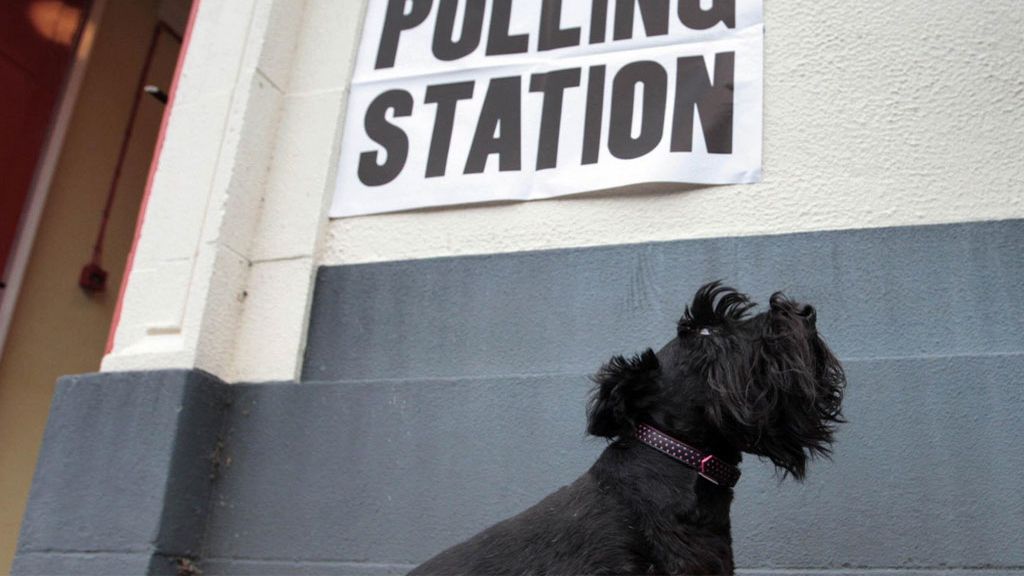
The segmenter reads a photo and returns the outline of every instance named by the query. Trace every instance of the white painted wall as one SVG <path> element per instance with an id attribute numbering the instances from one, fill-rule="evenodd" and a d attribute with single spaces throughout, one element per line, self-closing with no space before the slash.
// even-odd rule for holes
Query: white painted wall
<path id="1" fill-rule="evenodd" d="M 229 380 L 292 379 L 300 369 L 315 266 L 467 254 L 711 237 L 1000 219 L 1024 217 L 1024 116 L 1019 109 L 1024 90 L 1024 51 L 1019 43 L 1024 17 L 1020 0 L 994 0 L 984 3 L 927 0 L 808 3 L 795 0 L 766 0 L 765 180 L 757 185 L 709 187 L 663 186 L 601 192 L 554 200 L 436 209 L 326 221 L 349 78 L 366 0 L 202 0 L 162 153 L 112 352 L 104 359 L 104 370 L 198 367 Z"/>
<path id="2" fill-rule="evenodd" d="M 357 2 L 309 1 L 315 7 L 307 12 L 305 0 L 198 0 L 199 6 L 167 125 L 166 137 L 151 184 L 149 200 L 111 352 L 104 359 L 103 370 L 200 368 L 228 380 L 294 379 L 300 366 L 317 249 L 323 226 L 335 128 L 341 115 L 352 49 L 363 5 Z M 326 45 L 335 49 L 330 53 L 318 51 Z"/>
<path id="3" fill-rule="evenodd" d="M 1000 219 L 1024 217 L 1024 112 L 1020 109 L 1024 90 L 1024 5 L 1018 0 L 998 0 L 979 4 L 949 0 L 813 2 L 766 0 L 765 131 L 764 182 L 756 185 L 711 187 L 657 186 L 534 202 L 422 211 L 334 220 L 330 223 L 320 262 L 326 265 L 454 255 L 695 238 Z"/>

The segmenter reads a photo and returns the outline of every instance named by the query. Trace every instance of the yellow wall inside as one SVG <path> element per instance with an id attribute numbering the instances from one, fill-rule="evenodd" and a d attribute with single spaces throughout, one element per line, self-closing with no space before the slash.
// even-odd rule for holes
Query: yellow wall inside
<path id="1" fill-rule="evenodd" d="M 102 357 L 141 200 L 164 106 L 149 96 L 142 100 L 108 228 L 102 263 L 109 274 L 107 292 L 90 296 L 77 286 L 80 268 L 90 260 L 104 204 L 135 95 L 135 90 L 157 22 L 158 0 L 108 0 L 48 197 L 0 365 L 0 573 L 8 573 L 13 558 L 26 501 L 56 379 L 65 374 L 97 371 Z M 177 39 L 163 33 L 147 81 L 168 91 L 179 49 Z"/>

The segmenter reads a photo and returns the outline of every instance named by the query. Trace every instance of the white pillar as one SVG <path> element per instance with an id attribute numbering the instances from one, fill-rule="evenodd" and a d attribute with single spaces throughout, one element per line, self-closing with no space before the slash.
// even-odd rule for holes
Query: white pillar
<path id="1" fill-rule="evenodd" d="M 317 251 L 326 222 L 326 208 L 333 180 L 347 85 L 355 55 L 364 2 L 360 0 L 194 0 L 200 2 L 153 179 L 111 352 L 103 359 L 103 371 L 200 368 L 229 381 L 294 379 L 300 370 Z"/>

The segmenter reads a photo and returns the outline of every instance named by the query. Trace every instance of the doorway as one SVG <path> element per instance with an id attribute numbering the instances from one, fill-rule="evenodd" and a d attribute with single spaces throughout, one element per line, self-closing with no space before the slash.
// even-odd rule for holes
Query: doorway
<path id="1" fill-rule="evenodd" d="M 124 268 L 130 250 L 165 109 L 164 97 L 171 92 L 190 0 L 93 0 L 90 7 L 87 0 L 17 0 L 0 3 L 0 44 L 9 34 L 12 13 L 44 5 L 57 14 L 66 14 L 69 6 L 81 7 L 82 21 L 76 37 L 92 43 L 86 64 L 79 60 L 81 53 L 69 48 L 52 110 L 68 105 L 67 123 L 59 142 L 40 143 L 25 192 L 20 200 L 12 178 L 3 177 L 2 216 L 19 209 L 14 240 L 2 253 L 8 273 L 24 248 L 26 235 L 30 246 L 20 272 L 20 280 L 0 358 L 0 573 L 8 573 L 14 554 L 23 513 L 56 380 L 62 375 L 99 370 Z M 46 163 L 46 146 L 58 147 L 35 227 L 27 229 L 24 217 L 34 201 L 31 182 L 40 183 L 40 167 Z M 18 129 L 25 134 L 6 158 L 0 155 L 0 170 L 16 166 L 24 172 L 31 151 L 27 129 Z M 79 285 L 81 269 L 95 258 L 108 274 L 103 290 L 85 290 Z M 23 106 L 44 108 L 38 97 L 21 93 L 11 84 L 0 84 L 1 102 L 29 102 Z M 69 70 L 73 76 L 80 65 L 80 86 L 71 103 L 61 103 L 60 91 Z M 50 119 L 41 139 L 56 133 Z M 102 243 L 95 249 L 102 228 Z"/>

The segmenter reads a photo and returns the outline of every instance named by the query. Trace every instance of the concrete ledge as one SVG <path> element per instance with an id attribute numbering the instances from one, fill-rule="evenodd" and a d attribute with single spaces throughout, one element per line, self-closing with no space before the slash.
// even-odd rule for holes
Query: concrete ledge
<path id="1" fill-rule="evenodd" d="M 870 568 L 824 569 L 791 569 L 767 568 L 765 569 L 740 569 L 736 570 L 738 576 L 813 576 L 817 575 L 840 576 L 1011 576 L 1024 574 L 1024 568 L 1012 568 L 995 570 L 968 568 L 907 569 L 891 568 L 874 569 Z"/>
<path id="2" fill-rule="evenodd" d="M 590 382 L 581 374 L 519 377 L 347 382 L 237 386 L 225 451 L 232 463 L 217 486 L 205 554 L 212 559 L 289 559 L 315 566 L 364 561 L 385 565 L 411 565 L 528 506 L 586 470 L 604 444 L 585 437 L 583 407 Z M 949 566 L 1024 567 L 1024 551 L 1017 544 L 1024 529 L 1024 497 L 1006 487 L 1017 485 L 1024 454 L 1016 448 L 1024 432 L 1020 411 L 1024 403 L 1024 354 L 963 357 L 859 360 L 847 362 L 850 384 L 846 411 L 851 422 L 840 431 L 834 462 L 816 462 L 806 483 L 781 482 L 770 465 L 751 458 L 745 461 L 733 511 L 734 547 L 738 566 L 821 566 L 821 570 L 841 568 L 946 570 Z M 249 568 L 218 560 L 228 574 Z"/>
<path id="3" fill-rule="evenodd" d="M 225 384 L 198 370 L 139 373 L 112 373 L 71 376 L 61 379 L 55 393 L 13 567 L 14 574 L 160 574 L 176 557 L 197 558 L 202 546 L 222 420 L 228 399 Z"/>
<path id="4" fill-rule="evenodd" d="M 852 569 L 740 569 L 736 571 L 738 576 L 813 576 L 817 575 L 840 576 L 1011 576 L 1024 574 L 1024 568 L 1014 568 L 994 570 L 967 568 L 907 569 L 894 568 L 890 569 Z"/>
<path id="5" fill-rule="evenodd" d="M 90 375 L 65 379 L 58 388 L 15 563 L 15 574 L 170 574 L 178 558 L 198 559 L 205 574 L 394 574 L 532 503 L 585 470 L 604 445 L 583 435 L 583 405 L 590 384 L 584 374 L 519 377 L 224 385 L 197 371 Z M 834 462 L 817 462 L 806 483 L 779 482 L 769 464 L 747 460 L 733 513 L 736 562 L 750 575 L 813 574 L 857 575 L 1008 574 L 1024 565 L 1024 552 L 1017 544 L 1024 527 L 1024 497 L 1010 489 L 1024 465 L 1024 453 L 1016 449 L 1024 430 L 1019 414 L 1024 402 L 1024 354 L 959 357 L 858 360 L 846 362 L 851 382 L 846 410 L 851 421 L 841 432 Z M 812 566 L 816 569 L 753 569 L 757 566 Z"/>
<path id="6" fill-rule="evenodd" d="M 415 566 L 408 564 L 384 564 L 341 562 L 289 562 L 270 560 L 211 559 L 203 564 L 207 573 L 228 576 L 278 576 L 282 574 L 301 576 L 385 576 L 405 574 Z M 1024 568 L 1015 568 L 995 570 L 962 568 L 918 569 L 780 569 L 754 569 L 737 569 L 737 576 L 1015 576 L 1024 574 Z"/>
<path id="7" fill-rule="evenodd" d="M 310 562 L 298 560 L 294 561 L 247 559 L 211 559 L 203 562 L 204 574 L 228 576 L 279 576 L 285 574 L 292 576 L 392 576 L 403 575 L 415 566 L 407 564 L 386 564 L 331 561 Z"/>
<path id="8" fill-rule="evenodd" d="M 176 573 L 172 570 L 160 570 L 162 562 L 153 562 L 156 558 L 150 553 L 118 553 L 100 552 L 78 553 L 48 552 L 19 552 L 14 562 L 13 573 L 26 576 L 46 576 L 80 574 L 87 575 L 128 575 L 155 574 L 172 576 Z"/>

